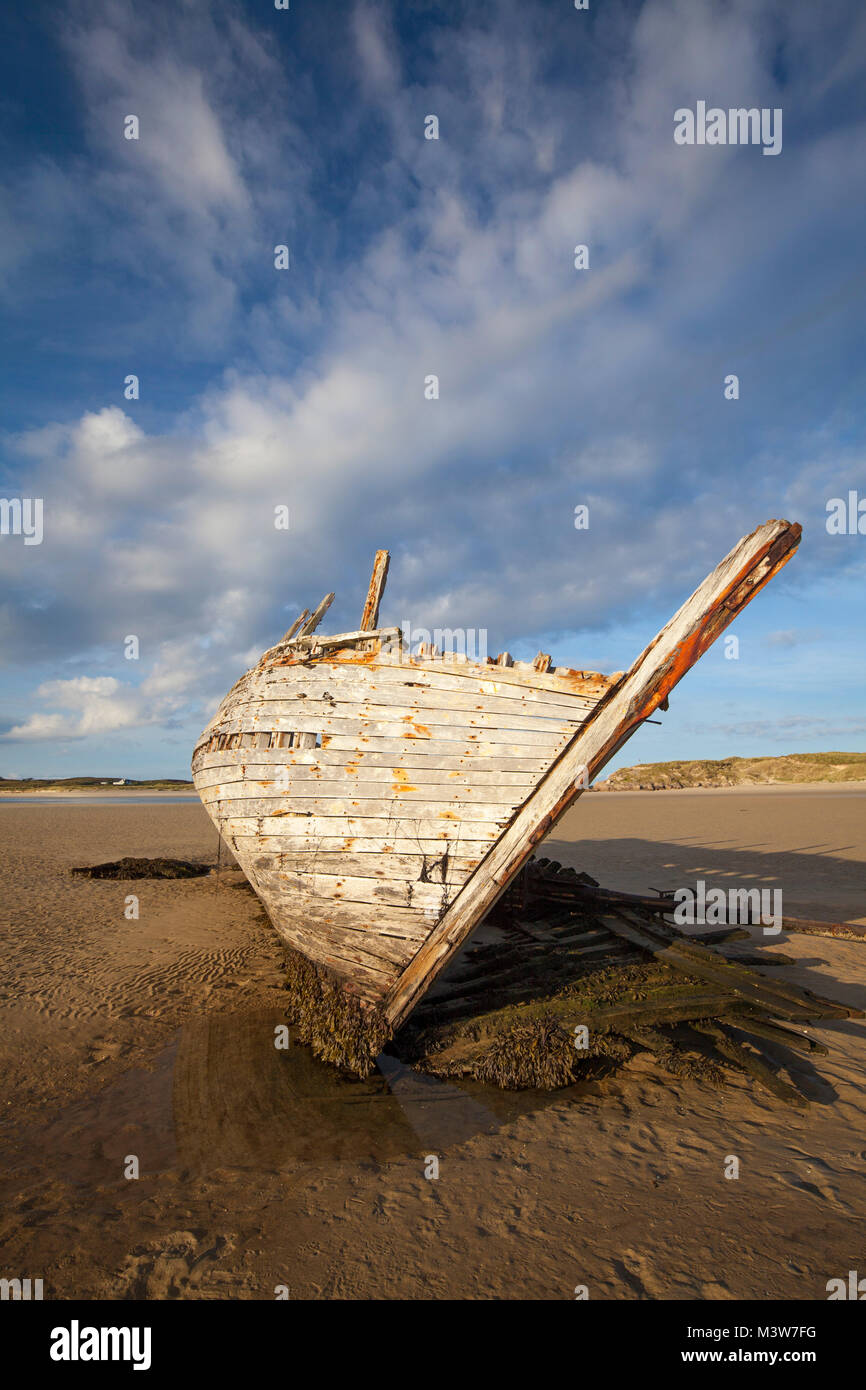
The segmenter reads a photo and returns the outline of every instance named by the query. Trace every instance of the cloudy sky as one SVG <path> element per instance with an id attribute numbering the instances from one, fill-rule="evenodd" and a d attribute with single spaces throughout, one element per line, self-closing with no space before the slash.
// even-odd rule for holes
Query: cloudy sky
<path id="1" fill-rule="evenodd" d="M 285 11 L 264 0 L 74 0 L 7 8 L 0 86 L 0 301 L 3 350 L 0 496 L 44 499 L 44 540 L 0 535 L 0 775 L 186 775 L 194 739 L 227 689 L 303 608 L 336 589 L 329 630 L 356 628 L 376 547 L 393 551 L 383 623 L 485 629 L 488 649 L 598 670 L 623 669 L 737 539 L 771 516 L 801 521 L 804 540 L 794 560 L 737 622 L 738 661 L 719 642 L 677 691 L 662 727 L 646 726 L 617 760 L 866 748 L 864 616 L 865 535 L 829 535 L 827 501 L 865 493 L 866 10 L 856 1 L 592 0 L 586 12 L 567 1 L 293 0 Z M 782 109 L 782 152 L 767 158 L 759 146 L 675 144 L 674 111 L 697 105 Z M 589 247 L 589 268 L 575 270 L 575 245 Z M 727 375 L 739 376 L 739 400 L 724 398 Z M 274 527 L 277 506 L 290 507 L 289 530 Z M 139 638 L 140 660 L 124 658 L 127 636 Z M 427 116 L 439 118 L 439 140 L 424 139 Z M 439 399 L 425 399 L 425 378 L 437 375 Z M 124 397 L 130 373 L 141 382 L 138 400 Z M 589 528 L 574 528 L 578 505 L 589 507 Z M 127 116 L 138 117 L 139 139 L 124 138 Z M 289 247 L 289 269 L 275 268 L 278 245 Z"/>

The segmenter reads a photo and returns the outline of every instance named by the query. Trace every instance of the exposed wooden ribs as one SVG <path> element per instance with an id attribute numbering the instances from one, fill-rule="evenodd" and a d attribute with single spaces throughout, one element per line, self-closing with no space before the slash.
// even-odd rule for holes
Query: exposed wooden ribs
<path id="1" fill-rule="evenodd" d="M 534 905 L 542 910 L 528 922 L 518 914 L 516 892 L 512 890 L 484 925 L 485 942 L 477 940 L 440 976 L 396 1039 L 404 1059 L 442 1076 L 500 1077 L 498 1085 L 562 1085 L 623 1060 L 636 1048 L 648 1050 L 665 1069 L 678 1076 L 720 1083 L 725 1069 L 735 1069 L 789 1104 L 805 1104 L 795 1058 L 827 1053 L 825 1045 L 802 1030 L 803 1024 L 861 1015 L 857 1011 L 793 985 L 778 982 L 686 935 L 642 906 L 617 907 L 586 899 L 565 908 L 557 897 L 544 898 L 545 884 L 590 878 L 546 861 L 535 879 Z M 579 1057 L 571 1036 L 578 1024 L 587 1030 L 587 1050 Z M 778 1076 L 780 1057 L 792 1080 Z"/>

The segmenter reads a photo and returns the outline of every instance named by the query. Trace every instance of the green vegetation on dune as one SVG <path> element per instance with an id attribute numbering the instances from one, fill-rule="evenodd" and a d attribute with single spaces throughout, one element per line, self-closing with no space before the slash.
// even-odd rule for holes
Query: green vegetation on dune
<path id="1" fill-rule="evenodd" d="M 650 763 L 619 769 L 598 785 L 597 790 L 647 790 L 760 786 L 779 784 L 840 783 L 866 780 L 866 753 L 825 752 L 748 758 L 734 757 L 718 760 L 699 760 Z"/>

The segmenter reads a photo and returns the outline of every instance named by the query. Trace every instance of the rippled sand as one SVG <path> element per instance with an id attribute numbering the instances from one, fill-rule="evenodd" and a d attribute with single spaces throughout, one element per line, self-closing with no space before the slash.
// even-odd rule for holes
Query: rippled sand
<path id="1" fill-rule="evenodd" d="M 280 947 L 236 870 L 199 880 L 131 883 L 72 879 L 68 867 L 132 854 L 217 861 L 214 828 L 197 805 L 66 806 L 59 804 L 0 807 L 0 1076 L 0 1274 L 44 1278 L 46 1297 L 269 1298 L 284 1284 L 295 1298 L 572 1298 L 579 1283 L 595 1298 L 826 1298 L 826 1281 L 862 1264 L 866 1143 L 866 1021 L 848 1020 L 817 1030 L 831 1055 L 797 1063 L 813 1103 L 798 1113 L 736 1078 L 722 1093 L 669 1077 L 638 1057 L 614 1081 L 547 1095 L 510 1095 L 425 1081 L 393 1063 L 365 1084 L 337 1076 L 299 1050 L 274 1048 L 281 1003 Z M 545 852 L 586 869 L 605 884 L 632 890 L 694 882 L 783 887 L 786 914 L 866 922 L 866 820 L 862 793 L 821 792 L 599 794 L 584 798 L 556 830 Z M 866 944 L 784 935 L 755 947 L 798 957 L 778 974 L 860 1007 L 866 1006 Z M 722 1176 L 730 1153 L 740 1158 L 739 1181 Z M 141 899 L 138 921 L 123 915 L 130 892 Z M 438 1181 L 423 1176 L 430 1154 L 440 1158 Z M 133 1155 L 139 1163 L 138 1180 L 123 1177 Z"/>

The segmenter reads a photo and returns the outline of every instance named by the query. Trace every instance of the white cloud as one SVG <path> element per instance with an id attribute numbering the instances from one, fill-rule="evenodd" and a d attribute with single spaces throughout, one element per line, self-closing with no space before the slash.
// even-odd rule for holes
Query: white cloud
<path id="1" fill-rule="evenodd" d="M 368 91 L 385 98 L 394 94 L 398 86 L 398 64 L 392 36 L 389 34 L 385 11 L 379 6 L 359 0 L 355 5 L 352 15 L 352 30 L 363 78 Z"/>
<path id="2" fill-rule="evenodd" d="M 740 276 L 761 276 L 779 254 L 779 240 L 742 237 L 774 197 L 790 215 L 785 235 L 806 245 L 837 190 L 857 183 L 853 145 L 845 169 L 830 148 L 821 209 L 803 200 L 801 174 L 817 158 L 807 140 L 785 146 L 784 164 L 729 150 L 700 161 L 672 144 L 672 110 L 695 93 L 736 89 L 736 102 L 774 91 L 762 11 L 677 2 L 647 4 L 623 30 L 624 63 L 548 90 L 537 45 L 518 9 L 509 12 L 515 36 L 483 21 L 439 37 L 437 81 L 405 84 L 385 7 L 356 6 L 351 28 L 367 92 L 389 112 L 389 138 L 331 191 L 339 216 L 365 227 L 340 260 L 322 249 L 337 219 L 330 203 L 309 221 L 316 138 L 288 160 L 288 77 L 233 10 L 234 44 L 226 47 L 212 14 L 181 7 L 161 40 L 137 6 L 107 6 L 69 38 L 96 158 L 92 168 L 25 180 L 25 225 L 53 199 L 90 223 L 90 244 L 105 267 L 140 276 L 157 343 L 170 344 L 176 323 L 198 348 L 244 344 L 244 357 L 165 424 L 143 426 L 135 406 L 101 405 L 16 439 L 32 493 L 45 497 L 46 542 L 24 576 L 19 553 L 0 546 L 0 568 L 18 595 L 0 614 L 4 651 L 16 660 L 118 663 L 127 632 L 142 640 L 141 680 L 91 676 L 40 686 L 39 698 L 58 707 L 17 722 L 6 738 L 82 737 L 92 728 L 129 728 L 188 717 L 230 685 L 252 653 L 278 637 L 299 608 L 337 586 L 334 620 L 354 627 L 373 549 L 394 549 L 388 604 L 393 621 L 485 627 L 504 645 L 538 632 L 607 625 L 658 599 L 674 607 L 735 540 L 785 500 L 795 517 L 807 513 L 841 461 L 834 428 L 827 440 L 775 437 L 720 464 L 702 329 L 728 311 Z M 258 292 L 257 270 L 295 225 L 306 231 L 290 279 Z M 426 110 L 443 115 L 442 141 L 422 141 Z M 126 108 L 141 116 L 141 140 L 121 140 Z M 573 507 L 585 501 L 592 511 L 589 532 L 574 532 Z M 573 270 L 575 243 L 590 243 L 591 272 Z M 274 531 L 273 507 L 290 505 L 291 532 Z M 426 374 L 440 376 L 441 400 L 423 400 Z M 773 195 L 753 180 L 774 165 Z M 80 171 L 86 206 L 70 192 Z M 326 154 L 352 163 L 339 141 Z"/>

